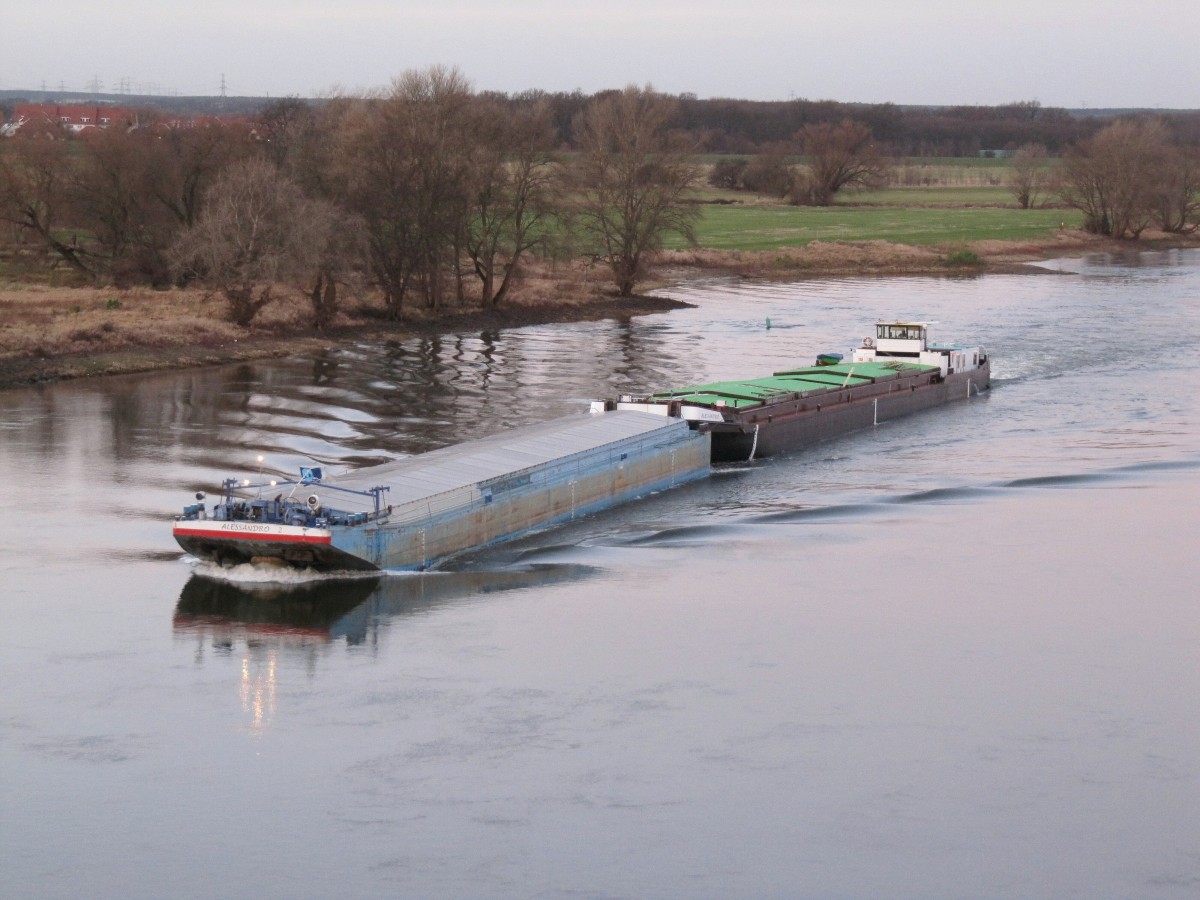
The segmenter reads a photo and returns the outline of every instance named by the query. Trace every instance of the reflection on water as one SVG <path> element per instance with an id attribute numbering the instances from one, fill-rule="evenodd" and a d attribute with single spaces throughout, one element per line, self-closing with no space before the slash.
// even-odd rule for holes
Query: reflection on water
<path id="1" fill-rule="evenodd" d="M 844 350 L 879 316 L 936 318 L 938 340 L 979 342 L 992 351 L 997 386 L 1063 378 L 1020 407 L 1031 418 L 1046 419 L 1046 404 L 1074 403 L 1079 415 L 1109 420 L 1130 418 L 1108 407 L 1112 401 L 1138 404 L 1129 415 L 1154 424 L 1161 405 L 1182 400 L 1156 389 L 1154 377 L 1131 392 L 1130 375 L 1144 376 L 1167 351 L 1183 366 L 1196 360 L 1196 343 L 1180 340 L 1198 327 L 1196 305 L 1181 303 L 1197 254 L 1145 254 L 1136 268 L 1102 259 L 1056 261 L 1060 277 L 999 276 L 963 283 L 941 279 L 835 280 L 755 286 L 734 281 L 681 286 L 672 295 L 695 303 L 695 308 L 621 322 L 596 322 L 409 339 L 326 350 L 310 357 L 64 385 L 0 397 L 3 428 L 22 456 L 70 477 L 95 466 L 99 488 L 132 480 L 185 493 L 216 486 L 227 475 L 254 472 L 261 453 L 267 474 L 285 474 L 314 461 L 334 472 L 437 448 L 512 426 L 585 409 L 587 400 L 626 392 L 676 388 L 695 381 L 750 377 L 806 361 L 823 351 Z M 1137 278 L 1138 302 L 1129 300 L 1132 278 Z M 1079 384 L 1094 375 L 1110 383 Z"/>
<path id="2" fill-rule="evenodd" d="M 238 639 L 269 640 L 276 643 L 305 643 L 314 638 L 326 641 L 344 637 L 351 643 L 360 642 L 363 629 L 345 623 L 356 608 L 365 603 L 379 583 L 379 579 L 352 579 L 337 581 L 317 581 L 294 585 L 242 585 L 194 574 L 184 585 L 175 611 L 174 624 L 176 632 L 199 635 L 216 646 L 229 647 Z"/>
<path id="3" fill-rule="evenodd" d="M 402 574 L 350 579 L 317 579 L 297 584 L 240 583 L 194 574 L 183 587 L 173 618 L 176 637 L 194 642 L 194 662 L 203 664 L 207 653 L 241 658 L 238 697 L 251 734 L 264 734 L 276 712 L 281 663 L 284 658 L 299 658 L 308 675 L 315 675 L 318 658 L 335 642 L 344 640 L 347 647 L 366 645 L 377 649 L 380 628 L 391 618 L 424 614 L 439 606 L 478 595 L 563 583 L 584 578 L 595 570 L 584 565 L 544 564 L 506 570 Z"/>
<path id="4" fill-rule="evenodd" d="M 317 579 L 299 584 L 241 584 L 199 575 L 192 576 L 183 587 L 175 612 L 174 628 L 178 636 L 191 636 L 226 651 L 239 641 L 281 647 L 302 647 L 342 640 L 351 646 L 370 642 L 381 623 L 390 618 L 423 613 L 444 604 L 479 595 L 562 583 L 583 578 L 595 570 L 579 564 L 541 564 L 495 571 L 472 571 L 400 574 L 348 579 Z"/>
<path id="5" fill-rule="evenodd" d="M 670 291 L 694 307 L 646 318 L 366 343 L 280 361 L 0 391 L 0 469 L 10 473 L 0 532 L 0 583 L 5 639 L 0 656 L 0 773 L 0 805 L 20 818 L 0 816 L 0 896 L 142 896 L 152 868 L 156 893 L 179 898 L 211 895 L 213 871 L 248 896 L 1140 896 L 1190 900 L 1196 894 L 1197 692 L 1200 394 L 1188 388 L 1200 364 L 1200 252 L 1059 261 L 1046 277 L 839 279 L 768 285 L 715 280 Z M 332 470 L 399 457 L 584 408 L 593 397 L 771 372 L 847 346 L 880 317 L 936 319 L 938 340 L 981 342 L 994 356 L 995 391 L 852 435 L 806 452 L 746 465 L 454 564 L 462 571 L 270 587 L 210 579 L 179 558 L 168 521 L 193 492 L 254 468 L 259 453 L 272 474 L 315 460 Z"/>
<path id="6" fill-rule="evenodd" d="M 184 584 L 173 619 L 176 636 L 194 643 L 194 662 L 201 665 L 209 653 L 219 656 L 241 658 L 237 695 L 252 734 L 262 734 L 275 716 L 281 655 L 300 659 L 305 670 L 313 674 L 318 658 L 329 642 L 344 636 L 349 644 L 361 642 L 365 637 L 364 615 L 355 615 L 378 585 L 378 579 L 356 579 L 284 585 L 258 584 L 241 585 L 195 574 Z"/>

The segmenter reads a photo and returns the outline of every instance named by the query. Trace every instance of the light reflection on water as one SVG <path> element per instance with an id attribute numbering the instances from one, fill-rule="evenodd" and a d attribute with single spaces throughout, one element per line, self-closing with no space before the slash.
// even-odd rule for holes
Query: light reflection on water
<path id="1" fill-rule="evenodd" d="M 5 633 L 0 720 L 0 893 L 10 896 L 142 895 L 149 868 L 163 896 L 211 896 L 213 871 L 243 894 L 461 896 L 1192 896 L 1200 881 L 1196 632 L 1200 405 L 1180 380 L 1200 369 L 1200 254 L 1171 252 L 1134 258 L 1050 261 L 1045 276 L 836 280 L 760 285 L 718 280 L 671 291 L 695 308 L 639 319 L 358 345 L 274 363 L 56 385 L 0 394 L 0 463 L 10 475 L 0 538 Z M 855 343 L 878 316 L 934 319 L 939 340 L 983 342 L 995 359 L 991 394 L 831 442 L 806 453 L 721 469 L 712 478 L 457 562 L 452 572 L 277 586 L 214 580 L 179 557 L 169 540 L 168 517 L 194 492 L 259 467 L 282 474 L 314 459 L 333 470 L 402 456 L 583 407 L 590 398 L 779 369 Z"/>

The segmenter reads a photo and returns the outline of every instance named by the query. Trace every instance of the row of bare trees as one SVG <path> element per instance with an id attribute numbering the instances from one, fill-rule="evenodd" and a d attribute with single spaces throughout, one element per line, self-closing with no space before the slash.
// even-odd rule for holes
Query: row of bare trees
<path id="1" fill-rule="evenodd" d="M 1060 161 L 1051 159 L 1045 147 L 1039 144 L 1024 145 L 1014 154 L 1010 185 L 1014 197 L 1023 209 L 1053 201 L 1082 212 L 1084 229 L 1092 233 L 1126 239 L 1136 239 L 1150 226 L 1169 233 L 1191 233 L 1200 229 L 1200 147 L 1176 138 L 1162 119 L 1123 119 L 1110 124 L 1094 136 L 1069 149 Z"/>
<path id="2" fill-rule="evenodd" d="M 457 70 L 437 67 L 406 73 L 374 96 L 330 98 L 317 105 L 294 99 L 275 101 L 253 126 L 155 127 L 95 132 L 75 140 L 53 127 L 0 140 L 0 221 L 11 233 L 90 279 L 164 284 L 200 278 L 225 295 L 233 320 L 248 325 L 280 289 L 298 290 L 311 299 L 314 325 L 330 323 L 346 285 L 365 284 L 378 290 L 388 315 L 399 319 L 412 305 L 501 304 L 511 293 L 516 275 L 531 256 L 603 260 L 620 295 L 631 294 L 668 233 L 691 238 L 699 207 L 685 200 L 697 177 L 696 142 L 680 129 L 680 101 L 642 87 L 602 93 L 579 105 L 571 125 L 571 153 L 561 152 L 561 112 L 549 100 L 476 93 Z M 1134 239 L 1151 224 L 1170 231 L 1196 230 L 1200 187 L 1196 143 L 1158 119 L 1118 120 L 1054 160 L 1041 145 L 1024 146 L 1012 163 L 1014 197 L 1025 208 L 1051 197 L 1081 210 L 1089 230 Z M 848 119 L 807 123 L 792 137 L 751 158 L 726 157 L 713 167 L 711 183 L 789 198 L 794 203 L 829 206 L 840 192 L 881 186 L 891 166 L 868 122 Z M 1034 120 L 1043 114 L 1033 106 L 1021 114 Z"/>
<path id="3" fill-rule="evenodd" d="M 89 278 L 154 282 L 201 279 L 225 294 L 233 320 L 248 325 L 281 287 L 302 291 L 312 300 L 314 325 L 327 325 L 338 308 L 339 286 L 360 282 L 378 289 L 389 317 L 399 318 L 412 303 L 434 308 L 446 303 L 502 304 L 529 255 L 590 257 L 607 263 L 619 294 L 632 294 L 667 232 L 690 236 L 697 209 L 681 201 L 697 177 L 689 158 L 695 148 L 669 129 L 675 102 L 647 87 L 608 93 L 583 107 L 574 124 L 578 150 L 564 157 L 558 150 L 550 106 L 532 103 L 516 110 L 492 95 L 477 95 L 456 69 L 435 67 L 402 75 L 385 91 L 366 97 L 336 97 L 317 105 L 285 99 L 267 109 L 255 129 L 228 127 L 108 131 L 73 140 L 62 134 L 26 134 L 0 142 L 0 222 Z"/>
<path id="4" fill-rule="evenodd" d="M 1085 229 L 1094 233 L 1120 238 L 1137 239 L 1148 226 L 1155 225 L 1163 231 L 1180 233 L 1193 232 L 1200 228 L 1200 148 L 1174 142 L 1162 120 L 1122 120 L 1112 124 L 1066 155 L 1063 162 L 1063 201 L 1083 213 Z"/>
<path id="5" fill-rule="evenodd" d="M 1053 202 L 1082 211 L 1085 230 L 1108 236 L 1135 240 L 1151 224 L 1164 232 L 1189 233 L 1200 229 L 1200 147 L 1173 133 L 1164 120 L 1156 118 L 1119 119 L 1067 151 L 1061 160 L 1053 159 L 1043 144 L 1025 144 L 1014 153 L 1009 176 L 1010 189 L 1019 207 L 1026 209 Z M 846 119 L 837 125 L 826 123 L 804 126 L 791 142 L 783 142 L 752 158 L 729 157 L 714 164 L 708 180 L 713 186 L 729 189 L 741 189 L 788 199 L 794 204 L 830 206 L 839 192 L 877 188 L 888 182 L 892 165 L 865 123 Z"/>
<path id="6" fill-rule="evenodd" d="M 197 223 L 206 189 L 228 165 L 253 153 L 254 143 L 245 129 L 216 127 L 190 130 L 156 129 L 94 131 L 86 139 L 70 140 L 56 128 L 29 128 L 16 137 L 0 140 L 0 218 L 19 239 L 48 250 L 81 275 L 125 281 L 135 279 L 163 285 L 170 277 L 167 251 L 179 232 Z"/>

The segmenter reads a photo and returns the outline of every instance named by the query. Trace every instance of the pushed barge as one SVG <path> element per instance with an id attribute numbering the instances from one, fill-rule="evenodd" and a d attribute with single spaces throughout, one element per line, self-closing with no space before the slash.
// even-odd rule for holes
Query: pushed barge
<path id="1" fill-rule="evenodd" d="M 173 535 L 182 548 L 196 557 L 224 565 L 262 561 L 321 571 L 395 569 L 424 569 L 439 560 L 707 475 L 710 469 L 710 437 L 679 419 L 637 411 L 597 412 L 516 428 L 489 437 L 326 479 L 319 468 L 302 469 L 300 479 L 255 484 L 226 479 L 222 498 L 209 509 L 202 491 L 174 522 Z"/>
<path id="2" fill-rule="evenodd" d="M 820 354 L 815 366 L 785 370 L 764 378 L 706 384 L 642 397 L 628 395 L 600 404 L 599 408 L 647 412 L 685 420 L 698 432 L 712 435 L 712 461 L 744 461 L 798 449 L 847 432 L 972 395 L 990 387 L 990 361 L 982 347 L 935 346 L 928 343 L 928 322 L 889 321 L 876 323 L 874 337 L 865 337 L 848 364 L 840 354 Z"/>

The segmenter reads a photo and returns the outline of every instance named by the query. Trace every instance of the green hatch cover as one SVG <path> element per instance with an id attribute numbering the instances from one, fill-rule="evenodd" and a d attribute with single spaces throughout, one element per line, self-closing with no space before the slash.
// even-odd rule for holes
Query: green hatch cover
<path id="1" fill-rule="evenodd" d="M 923 371 L 933 371 L 937 367 L 893 360 L 884 362 L 844 363 L 835 365 L 808 367 L 777 372 L 773 376 L 741 381 L 714 382 L 667 392 L 655 393 L 650 399 L 659 401 L 677 399 L 695 405 L 714 406 L 720 403 L 732 408 L 748 407 L 797 394 L 808 395 L 835 391 L 844 387 L 893 379 L 901 375 L 917 374 Z"/>

